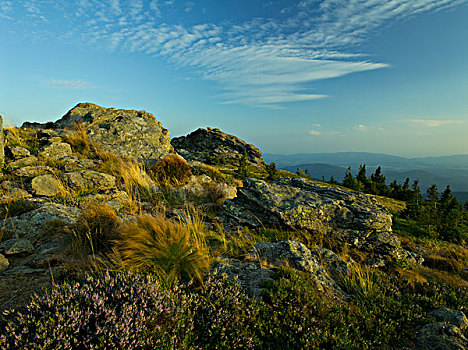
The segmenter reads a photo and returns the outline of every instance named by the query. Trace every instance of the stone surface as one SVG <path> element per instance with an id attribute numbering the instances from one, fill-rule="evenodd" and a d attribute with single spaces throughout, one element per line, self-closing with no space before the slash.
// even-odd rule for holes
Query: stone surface
<path id="1" fill-rule="evenodd" d="M 263 283 L 270 279 L 271 275 L 276 268 L 286 265 L 295 269 L 309 273 L 311 278 L 315 283 L 315 287 L 323 293 L 324 297 L 345 299 L 345 294 L 322 266 L 320 266 L 316 258 L 306 246 L 299 242 L 295 241 L 283 241 L 275 243 L 267 242 L 257 243 L 249 254 L 251 258 L 247 261 L 225 258 L 221 263 L 216 266 L 214 270 L 219 273 L 226 273 L 231 279 L 236 279 L 249 295 L 254 296 L 258 296 L 261 292 Z"/>
<path id="2" fill-rule="evenodd" d="M 29 166 L 31 166 L 37 163 L 38 161 L 37 157 L 33 156 L 31 156 L 17 160 L 8 163 L 9 167 L 13 168 L 14 169 Z"/>
<path id="3" fill-rule="evenodd" d="M 50 174 L 38 176 L 33 179 L 31 183 L 31 187 L 34 192 L 36 196 L 42 196 L 51 197 L 59 195 L 64 192 L 64 188 L 62 184 L 55 176 Z"/>
<path id="4" fill-rule="evenodd" d="M 223 132 L 218 129 L 209 128 L 205 129 L 200 128 L 186 136 L 177 137 L 172 139 L 171 143 L 176 151 L 187 160 L 191 161 L 196 160 L 209 163 L 216 158 L 223 159 L 228 163 L 233 164 L 237 164 L 244 154 L 244 148 L 247 152 L 248 160 L 250 164 L 262 167 L 266 165 L 263 160 L 261 151 L 256 147 L 242 140 L 237 137 Z"/>
<path id="5" fill-rule="evenodd" d="M 32 197 L 30 193 L 24 189 L 20 187 L 22 184 L 10 181 L 3 181 L 0 185 L 0 202 L 6 203 L 20 199 L 24 199 Z"/>
<path id="6" fill-rule="evenodd" d="M 61 159 L 72 155 L 72 151 L 71 147 L 68 143 L 60 142 L 51 142 L 43 147 L 43 148 L 39 150 L 38 155 L 40 157 L 50 159 Z"/>
<path id="7" fill-rule="evenodd" d="M 282 178 L 270 183 L 261 180 L 253 179 L 244 180 L 243 187 L 237 188 L 237 197 L 224 203 L 223 210 L 220 216 L 228 227 L 235 228 L 241 226 L 247 226 L 253 228 L 269 227 L 278 228 L 307 230 L 326 237 L 330 236 L 361 250 L 373 253 L 378 256 L 390 256 L 396 259 L 406 258 L 410 259 L 414 254 L 402 249 L 400 243 L 392 231 L 391 227 L 392 221 L 390 213 L 373 198 L 364 194 L 319 185 L 301 178 Z"/>
<path id="8" fill-rule="evenodd" d="M 463 334 L 457 326 L 438 322 L 425 325 L 419 330 L 417 337 L 417 348 L 423 350 L 463 350 L 468 349 L 468 339 Z"/>
<path id="9" fill-rule="evenodd" d="M 318 264 L 325 269 L 326 272 L 336 281 L 342 280 L 345 277 L 350 275 L 351 271 L 348 267 L 348 264 L 344 261 L 336 254 L 332 251 L 328 249 L 320 248 L 316 248 L 314 249 L 310 249 L 311 255 L 314 256 Z"/>
<path id="10" fill-rule="evenodd" d="M 2 254 L 0 254 L 0 273 L 7 269 L 9 265 L 9 262 L 7 258 Z"/>
<path id="11" fill-rule="evenodd" d="M 81 190 L 87 190 L 94 189 L 100 191 L 110 190 L 115 188 L 116 184 L 116 178 L 111 175 L 90 170 L 84 170 L 80 171 L 74 172 L 64 174 L 64 177 L 68 183 L 70 187 Z"/>
<path id="12" fill-rule="evenodd" d="M 76 156 L 70 156 L 72 157 L 67 157 L 63 159 L 64 163 L 62 170 L 66 172 L 70 172 L 78 170 L 85 170 L 94 169 L 98 167 L 102 162 L 103 161 L 98 160 L 94 160 L 85 158 L 81 158 Z"/>
<path id="13" fill-rule="evenodd" d="M 47 166 L 26 166 L 14 170 L 13 169 L 12 174 L 20 177 L 32 177 L 40 175 L 46 173 L 53 173 L 55 172 L 54 168 Z"/>
<path id="14" fill-rule="evenodd" d="M 217 265 L 214 270 L 219 274 L 227 274 L 232 279 L 236 279 L 248 295 L 254 297 L 259 296 L 262 290 L 262 286 L 267 280 L 271 280 L 270 276 L 273 272 L 273 269 L 264 268 L 257 262 L 247 261 L 243 261 L 236 259 L 231 259 L 225 258 L 222 262 Z"/>
<path id="15" fill-rule="evenodd" d="M 442 322 L 451 324 L 463 330 L 468 328 L 468 319 L 462 311 L 456 310 L 451 310 L 444 307 L 439 308 L 434 310 L 429 313 L 435 317 L 438 322 Z"/>
<path id="16" fill-rule="evenodd" d="M 5 272 L 6 275 L 26 274 L 41 274 L 46 272 L 48 270 L 43 269 L 40 269 L 32 268 L 28 266 L 17 266 L 15 267 L 10 269 L 6 271 Z"/>
<path id="17" fill-rule="evenodd" d="M 286 265 L 295 269 L 308 272 L 312 278 L 317 282 L 317 288 L 324 290 L 332 290 L 343 293 L 336 283 L 319 263 L 316 258 L 306 246 L 298 241 L 289 240 L 275 243 L 267 242 L 256 243 L 250 255 L 251 257 L 259 260 L 260 262 L 276 266 Z"/>
<path id="18" fill-rule="evenodd" d="M 45 231 L 49 222 L 53 220 L 60 220 L 68 224 L 72 224 L 76 222 L 77 218 L 82 211 L 78 208 L 65 206 L 60 204 L 48 202 L 43 204 L 39 207 L 27 213 L 17 216 L 5 219 L 4 228 L 12 234 L 12 237 L 19 238 L 25 238 L 34 243 Z"/>
<path id="19" fill-rule="evenodd" d="M 161 159 L 168 154 L 174 152 L 170 142 L 170 132 L 161 125 L 152 114 L 144 111 L 128 110 L 109 108 L 104 108 L 94 104 L 88 103 L 80 103 L 72 109 L 63 117 L 54 124 L 54 128 L 71 128 L 74 123 L 83 123 L 87 131 L 88 136 L 91 142 L 98 144 L 103 150 L 113 152 L 119 156 L 135 158 L 139 160 L 144 160 L 151 163 Z"/>
<path id="20" fill-rule="evenodd" d="M 5 149 L 5 155 L 11 159 L 18 160 L 18 159 L 25 158 L 31 156 L 30 151 L 23 147 L 19 146 L 6 146 Z"/>
<path id="21" fill-rule="evenodd" d="M 29 240 L 25 239 L 11 239 L 1 242 L 0 244 L 0 249 L 7 255 L 12 255 L 17 254 L 28 253 L 33 252 L 34 248 Z"/>

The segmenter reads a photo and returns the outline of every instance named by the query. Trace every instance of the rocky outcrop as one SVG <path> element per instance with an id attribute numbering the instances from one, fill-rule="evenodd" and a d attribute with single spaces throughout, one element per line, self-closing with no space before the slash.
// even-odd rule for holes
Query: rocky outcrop
<path id="1" fill-rule="evenodd" d="M 170 142 L 170 132 L 161 125 L 152 114 L 144 111 L 129 110 L 101 107 L 97 105 L 89 103 L 80 103 L 72 109 L 63 117 L 51 126 L 56 129 L 72 128 L 74 123 L 83 124 L 90 140 L 94 143 L 99 145 L 103 150 L 115 153 L 119 156 L 135 158 L 139 160 L 144 160 L 151 163 L 163 158 L 165 155 L 174 152 Z"/>
<path id="2" fill-rule="evenodd" d="M 237 165 L 244 153 L 244 149 L 246 150 L 249 164 L 262 167 L 265 166 L 261 151 L 256 147 L 242 140 L 237 137 L 223 132 L 218 129 L 209 128 L 205 129 L 200 128 L 186 136 L 177 137 L 172 139 L 171 143 L 175 150 L 184 158 L 191 161 L 196 160 L 209 163 L 224 162 Z"/>
<path id="3" fill-rule="evenodd" d="M 327 297 L 332 299 L 337 297 L 341 299 L 347 297 L 333 278 L 329 275 L 328 271 L 336 271 L 334 264 L 338 261 L 347 268 L 346 263 L 333 253 L 329 251 L 334 257 L 335 263 L 331 263 L 332 259 L 324 260 L 316 258 L 322 253 L 313 253 L 314 249 L 310 250 L 303 244 L 297 241 L 289 240 L 275 243 L 269 242 L 256 243 L 249 255 L 251 260 L 244 261 L 236 259 L 225 259 L 215 267 L 215 271 L 219 273 L 225 273 L 231 278 L 236 279 L 248 294 L 252 296 L 257 296 L 260 294 L 265 282 L 270 279 L 274 270 L 280 266 L 288 266 L 295 269 L 309 273 L 311 278 L 315 283 L 315 287 Z M 344 276 L 335 275 L 341 278 Z"/>
<path id="4" fill-rule="evenodd" d="M 391 225 L 392 223 L 391 214 L 373 198 L 364 194 L 319 185 L 301 178 L 283 178 L 269 183 L 255 179 L 244 180 L 243 187 L 238 188 L 237 197 L 225 202 L 221 216 L 227 226 L 234 228 L 241 226 L 248 226 L 252 228 L 268 227 L 307 230 L 326 237 L 332 237 L 363 251 L 372 252 L 375 256 L 390 257 L 397 259 L 405 259 L 413 263 L 422 263 L 421 259 L 415 254 L 402 249 L 398 240 L 392 233 Z"/>
<path id="5" fill-rule="evenodd" d="M 453 350 L 463 350 L 468 349 L 468 340 L 465 336 L 462 331 L 468 329 L 468 320 L 462 311 L 452 310 L 441 307 L 431 312 L 430 314 L 435 317 L 438 322 L 427 324 L 420 329 L 417 336 L 417 344 L 419 349 L 426 350 Z"/>

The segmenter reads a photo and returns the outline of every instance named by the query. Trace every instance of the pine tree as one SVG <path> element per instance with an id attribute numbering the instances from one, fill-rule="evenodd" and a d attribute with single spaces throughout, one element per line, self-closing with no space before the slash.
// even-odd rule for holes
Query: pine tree
<path id="1" fill-rule="evenodd" d="M 266 166 L 266 171 L 268 175 L 267 176 L 267 180 L 275 180 L 277 177 L 278 179 L 278 171 L 276 167 L 276 163 L 275 162 L 271 162 L 270 164 Z"/>
<path id="2" fill-rule="evenodd" d="M 420 189 L 418 180 L 415 180 L 412 185 L 411 189 L 407 203 L 407 207 L 405 211 L 406 216 L 412 219 L 418 219 L 421 213 L 422 207 L 422 197 Z"/>
<path id="3" fill-rule="evenodd" d="M 373 184 L 370 184 L 371 192 L 377 194 L 382 195 L 386 195 L 388 192 L 386 184 L 386 179 L 384 175 L 382 173 L 381 166 L 378 166 L 378 167 L 375 172 L 371 175 L 370 179 Z"/>
<path id="4" fill-rule="evenodd" d="M 237 170 L 236 171 L 237 178 L 244 179 L 248 177 L 248 167 L 247 165 L 248 157 L 246 148 L 244 148 L 244 151 L 242 156 L 240 160 L 239 161 L 239 165 Z"/>
<path id="5" fill-rule="evenodd" d="M 354 180 L 352 175 L 351 168 L 352 167 L 348 167 L 348 168 L 345 173 L 345 176 L 343 182 L 343 186 L 347 187 L 348 188 L 352 188 L 353 186 L 353 180 Z"/>

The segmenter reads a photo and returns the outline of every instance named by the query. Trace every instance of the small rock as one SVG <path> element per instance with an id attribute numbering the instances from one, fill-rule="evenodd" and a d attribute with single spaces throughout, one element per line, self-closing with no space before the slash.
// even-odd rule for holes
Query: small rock
<path id="1" fill-rule="evenodd" d="M 50 159 L 60 159 L 72 155 L 72 151 L 71 147 L 68 143 L 60 142 L 51 142 L 43 147 L 38 153 L 39 157 Z"/>
<path id="2" fill-rule="evenodd" d="M 64 164 L 62 168 L 64 172 L 72 172 L 78 170 L 84 170 L 97 168 L 102 162 L 103 161 L 97 160 L 93 160 L 84 158 L 80 158 L 76 156 L 73 156 L 69 157 L 63 158 Z"/>
<path id="3" fill-rule="evenodd" d="M 230 279 L 236 279 L 248 295 L 252 297 L 259 296 L 262 290 L 262 286 L 267 280 L 271 280 L 270 276 L 273 272 L 273 269 L 262 268 L 258 262 L 243 261 L 236 259 L 231 259 L 225 258 L 222 263 L 219 263 L 214 269 L 215 272 L 219 274 L 227 274 Z"/>
<path id="4" fill-rule="evenodd" d="M 29 157 L 24 158 L 8 163 L 8 166 L 12 168 L 13 169 L 29 166 L 36 164 L 38 161 L 37 157 L 33 156 L 29 156 Z"/>
<path id="5" fill-rule="evenodd" d="M 52 167 L 46 166 L 27 166 L 17 169 L 16 169 L 11 173 L 14 175 L 21 177 L 32 177 L 40 175 L 48 172 L 53 174 L 54 170 Z"/>
<path id="6" fill-rule="evenodd" d="M 4 272 L 8 275 L 23 274 L 37 274 L 44 273 L 48 270 L 42 269 L 33 268 L 26 266 L 17 266 L 13 268 Z"/>
<path id="7" fill-rule="evenodd" d="M 308 272 L 313 280 L 317 281 L 317 287 L 325 292 L 331 292 L 336 295 L 344 296 L 344 293 L 323 267 L 319 263 L 316 258 L 305 245 L 297 241 L 290 240 L 275 243 L 267 242 L 256 243 L 250 254 L 250 256 L 268 264 L 276 266 L 287 265 L 295 269 Z"/>
<path id="8" fill-rule="evenodd" d="M 468 319 L 462 311 L 456 310 L 451 310 L 444 307 L 441 307 L 437 309 L 430 312 L 431 315 L 435 317 L 438 322 L 442 322 L 451 324 L 461 329 L 462 330 L 468 327 Z"/>
<path id="9" fill-rule="evenodd" d="M 32 181 L 31 186 L 36 196 L 40 196 L 53 197 L 65 192 L 63 185 L 54 175 L 48 174 L 47 175 L 43 175 L 35 177 Z"/>
<path id="10" fill-rule="evenodd" d="M 0 245 L 0 249 L 2 249 L 6 255 L 11 255 L 15 254 L 28 253 L 33 252 L 34 248 L 28 239 L 10 239 L 9 240 L 3 241 Z"/>
<path id="11" fill-rule="evenodd" d="M 15 160 L 28 157 L 31 155 L 29 150 L 23 147 L 19 146 L 9 146 L 5 147 L 5 152 L 8 157 Z"/>
<path id="12" fill-rule="evenodd" d="M 425 350 L 463 350 L 468 349 L 468 339 L 464 336 L 459 328 L 453 325 L 441 323 L 437 322 L 437 323 L 426 324 L 419 330 L 417 338 L 418 349 Z"/>
<path id="13" fill-rule="evenodd" d="M 67 173 L 64 175 L 69 185 L 73 188 L 80 190 L 86 190 L 95 189 L 99 191 L 102 191 L 114 189 L 116 185 L 116 178 L 111 175 L 90 170 L 83 170 L 81 171 Z"/>
<path id="14" fill-rule="evenodd" d="M 370 257 L 364 261 L 364 264 L 372 268 L 376 268 L 385 267 L 386 265 L 386 260 L 381 257 Z"/>
<path id="15" fill-rule="evenodd" d="M 334 280 L 338 281 L 349 275 L 352 271 L 348 268 L 348 264 L 344 261 L 336 254 L 332 251 L 327 249 L 321 248 L 317 248 L 313 249 L 310 249 L 311 254 L 316 257 L 316 259 L 320 266 L 322 266 Z"/>
<path id="16" fill-rule="evenodd" d="M 3 254 L 0 254 L 0 272 L 1 272 L 7 269 L 9 265 L 9 261 L 8 260 Z"/>

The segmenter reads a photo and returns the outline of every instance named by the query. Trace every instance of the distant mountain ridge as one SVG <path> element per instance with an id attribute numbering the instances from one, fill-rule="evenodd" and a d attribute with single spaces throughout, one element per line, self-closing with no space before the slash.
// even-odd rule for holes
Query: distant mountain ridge
<path id="1" fill-rule="evenodd" d="M 425 191 L 429 186 L 435 183 L 441 192 L 448 184 L 462 202 L 468 197 L 468 154 L 436 157 L 408 158 L 379 153 L 353 152 L 339 152 L 337 153 L 305 153 L 289 155 L 273 154 L 263 154 L 266 163 L 275 162 L 278 168 L 294 172 L 300 167 L 305 172 L 306 168 L 314 179 L 322 180 L 322 176 L 328 181 L 332 175 L 338 181 L 342 181 L 346 170 L 350 166 L 353 174 L 356 174 L 361 164 L 366 164 L 367 173 L 368 177 L 380 165 L 388 183 L 395 179 L 402 184 L 406 178 L 410 178 L 411 183 L 418 178 L 421 189 Z"/>

